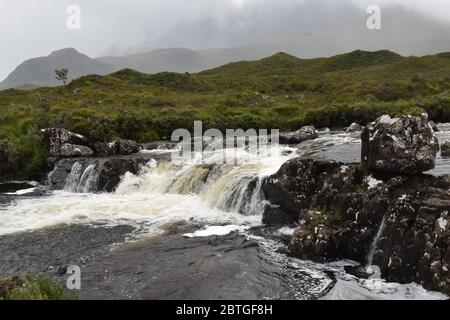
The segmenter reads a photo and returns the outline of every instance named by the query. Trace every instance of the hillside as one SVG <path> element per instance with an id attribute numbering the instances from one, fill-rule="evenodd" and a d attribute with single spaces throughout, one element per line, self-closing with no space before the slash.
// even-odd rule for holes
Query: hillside
<path id="1" fill-rule="evenodd" d="M 55 77 L 54 70 L 60 68 L 69 68 L 69 79 L 75 79 L 81 76 L 93 73 L 103 75 L 114 71 L 111 67 L 103 63 L 90 58 L 72 48 L 68 48 L 52 52 L 49 56 L 36 58 L 25 61 L 20 65 L 0 84 L 0 88 L 4 89 L 7 88 L 36 86 L 54 86 L 59 84 Z"/>
<path id="2" fill-rule="evenodd" d="M 192 128 L 194 120 L 204 120 L 204 128 L 278 128 L 282 130 L 293 130 L 307 124 L 312 124 L 318 127 L 333 127 L 346 126 L 353 122 L 366 123 L 384 113 L 398 112 L 418 105 L 426 109 L 432 119 L 443 122 L 450 121 L 450 53 L 419 57 L 403 57 L 388 51 L 367 52 L 362 50 L 328 58 L 300 59 L 282 52 L 261 60 L 232 63 L 200 73 L 165 73 L 148 74 L 128 69 L 115 72 L 105 76 L 91 75 L 80 77 L 66 86 L 38 88 L 26 91 L 13 89 L 0 91 L 0 156 L 17 155 L 21 159 L 41 159 L 40 148 L 36 149 L 37 129 L 45 127 L 64 127 L 87 136 L 94 140 L 108 140 L 119 137 L 144 141 L 170 138 L 172 131 L 178 128 Z M 28 167 L 24 172 L 33 172 L 40 161 L 27 162 Z"/>

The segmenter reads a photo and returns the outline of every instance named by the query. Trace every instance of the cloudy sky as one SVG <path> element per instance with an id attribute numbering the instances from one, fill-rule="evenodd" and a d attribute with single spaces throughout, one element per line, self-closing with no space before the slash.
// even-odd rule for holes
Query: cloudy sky
<path id="1" fill-rule="evenodd" d="M 0 0 L 0 41 L 1 45 L 0 60 L 0 80 L 4 78 L 19 64 L 29 58 L 47 55 L 54 50 L 68 47 L 72 47 L 93 57 L 124 54 L 162 47 L 187 46 L 195 49 L 211 47 L 225 47 L 242 46 L 252 36 L 248 34 L 259 32 L 259 42 L 265 33 L 273 37 L 281 37 L 286 29 L 278 27 L 283 23 L 294 28 L 303 28 L 305 33 L 310 25 L 313 30 L 329 24 L 330 19 L 336 25 L 333 29 L 338 30 L 340 26 L 338 18 L 349 19 L 344 15 L 334 15 L 336 11 L 347 11 L 363 19 L 367 16 L 365 12 L 368 5 L 375 4 L 382 8 L 400 5 L 407 11 L 418 12 L 441 24 L 450 23 L 450 0 L 316 0 L 311 2 L 322 2 L 322 7 L 326 5 L 326 10 L 315 10 L 315 15 L 308 16 L 308 6 L 298 7 L 310 0 L 121 0 Z M 81 10 L 81 30 L 69 30 L 66 25 L 68 17 L 67 8 L 71 5 L 78 5 Z M 287 14 L 294 8 L 301 8 L 303 15 Z M 281 30 L 279 34 L 270 31 L 271 25 Z M 266 30 L 259 30 L 265 21 L 267 21 Z M 293 23 L 297 18 L 305 21 Z M 267 39 L 274 42 L 278 39 Z M 247 32 L 247 37 L 241 36 Z"/>

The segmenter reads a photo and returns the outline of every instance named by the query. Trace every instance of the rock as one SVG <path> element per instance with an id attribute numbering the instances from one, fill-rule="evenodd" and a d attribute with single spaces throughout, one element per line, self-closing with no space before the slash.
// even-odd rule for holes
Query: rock
<path id="1" fill-rule="evenodd" d="M 67 143 L 66 143 L 62 145 L 60 149 L 59 154 L 61 157 L 87 157 L 92 156 L 94 152 L 88 147 L 79 145 L 75 145 Z"/>
<path id="2" fill-rule="evenodd" d="M 346 130 L 347 133 L 351 133 L 355 132 L 362 131 L 362 127 L 363 128 L 360 124 L 356 123 L 352 123 Z"/>
<path id="3" fill-rule="evenodd" d="M 288 223 L 297 222 L 298 226 L 291 239 L 288 246 L 290 254 L 298 258 L 322 262 L 346 259 L 355 260 L 366 266 L 371 248 L 375 243 L 372 264 L 379 266 L 383 278 L 389 281 L 404 283 L 416 282 L 428 289 L 450 293 L 449 273 L 450 263 L 450 252 L 448 248 L 450 232 L 449 216 L 450 208 L 450 176 L 435 177 L 426 175 L 417 175 L 373 174 L 368 177 L 360 165 L 340 163 L 309 158 L 305 159 L 300 158 L 290 160 L 275 174 L 267 179 L 263 185 L 264 196 L 271 204 L 265 212 L 264 222 Z M 378 231 L 380 236 L 377 242 L 373 242 Z"/>
<path id="4" fill-rule="evenodd" d="M 83 136 L 62 128 L 48 128 L 46 129 L 42 129 L 41 131 L 44 145 L 46 146 L 49 156 L 54 157 L 61 157 L 61 149 L 64 144 L 68 144 L 84 146 L 88 146 L 88 140 Z"/>
<path id="5" fill-rule="evenodd" d="M 138 153 L 140 150 L 140 148 L 136 141 L 130 140 L 121 139 L 114 142 L 116 144 L 117 148 L 117 153 L 120 155 L 129 155 L 134 153 Z"/>
<path id="6" fill-rule="evenodd" d="M 434 131 L 435 132 L 439 132 L 439 130 L 435 122 L 430 120 L 429 122 Z"/>
<path id="7" fill-rule="evenodd" d="M 426 171 L 434 168 L 436 155 L 439 150 L 439 143 L 425 113 L 418 117 L 404 116 L 392 118 L 388 115 L 384 115 L 364 128 L 362 134 L 362 162 L 367 171 L 413 174 Z"/>
<path id="8" fill-rule="evenodd" d="M 444 157 L 450 157 L 450 142 L 446 142 L 441 145 L 441 156 Z"/>
<path id="9" fill-rule="evenodd" d="M 121 139 L 108 143 L 98 142 L 94 143 L 93 147 L 96 154 L 100 156 L 117 155 L 128 155 L 140 152 L 140 148 L 136 141 L 130 140 Z"/>
<path id="10" fill-rule="evenodd" d="M 109 159 L 101 161 L 98 165 L 96 169 L 98 172 L 98 183 L 97 190 L 100 191 L 113 192 L 119 184 L 123 176 L 127 173 L 137 174 L 143 165 L 147 163 L 149 160 L 135 159 L 132 160 L 124 158 L 119 158 L 115 159 Z"/>
<path id="11" fill-rule="evenodd" d="M 115 143 L 113 142 L 111 143 L 98 142 L 94 143 L 93 147 L 96 155 L 100 156 L 104 156 L 113 155 L 117 154 L 117 147 Z"/>
<path id="12" fill-rule="evenodd" d="M 313 202 L 317 202 L 314 197 L 323 186 L 333 180 L 336 186 L 353 188 L 349 175 L 350 167 L 342 165 L 336 162 L 324 159 L 306 158 L 295 158 L 285 163 L 276 174 L 272 175 L 263 182 L 262 188 L 265 198 L 269 200 L 271 204 L 266 207 L 263 214 L 263 223 L 268 224 L 281 224 L 298 222 L 301 210 L 309 208 Z"/>
<path id="13" fill-rule="evenodd" d="M 110 156 L 103 158 L 96 157 L 96 158 L 85 157 L 75 158 L 64 158 L 57 161 L 53 169 L 48 176 L 47 183 L 51 188 L 61 190 L 67 187 L 70 187 L 68 191 L 79 192 L 113 192 L 120 182 L 122 177 L 128 172 L 135 174 L 139 171 L 141 167 L 153 159 L 155 159 L 155 155 L 143 154 L 136 154 L 126 156 Z M 85 176 L 85 181 L 81 181 L 82 177 L 85 173 L 90 175 L 92 179 Z M 166 159 L 167 156 L 170 160 L 170 155 L 160 155 L 159 159 Z M 69 175 L 73 181 L 71 185 L 68 182 Z M 87 172 L 89 167 L 91 172 Z"/>
<path id="14" fill-rule="evenodd" d="M 177 145 L 179 143 L 168 141 L 151 141 L 153 142 L 143 143 L 139 144 L 142 150 L 169 150 L 174 149 Z"/>
<path id="15" fill-rule="evenodd" d="M 314 127 L 312 126 L 305 126 L 295 132 L 290 132 L 280 133 L 279 138 L 279 143 L 282 144 L 286 144 L 290 145 L 299 144 L 305 141 L 313 139 L 316 139 L 318 136 Z"/>

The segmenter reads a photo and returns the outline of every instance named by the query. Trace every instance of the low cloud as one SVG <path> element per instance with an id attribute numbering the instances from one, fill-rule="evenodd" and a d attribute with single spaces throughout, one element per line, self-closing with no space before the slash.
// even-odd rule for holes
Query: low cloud
<path id="1" fill-rule="evenodd" d="M 417 21 L 416 11 L 425 14 L 425 32 L 434 32 L 428 36 L 438 40 L 443 25 L 450 21 L 450 2 L 445 0 L 326 0 L 213 0 L 98 0 L 94 1 L 88 0 L 1 0 L 0 5 L 0 40 L 2 44 L 0 66 L 0 78 L 4 78 L 19 64 L 29 58 L 46 55 L 52 51 L 66 47 L 73 47 L 91 56 L 116 55 L 164 47 L 183 47 L 198 48 L 252 46 L 268 50 L 290 50 L 306 56 L 331 54 L 352 47 L 357 47 L 360 41 L 367 48 L 369 42 L 360 40 L 364 31 L 365 8 L 372 3 L 384 7 L 400 5 L 405 9 L 397 11 L 400 16 L 387 16 L 387 25 L 399 29 L 408 29 L 416 22 L 404 17 L 410 10 Z M 74 4 L 81 8 L 82 30 L 67 30 L 67 7 Z M 387 32 L 374 38 L 374 46 L 395 44 L 395 40 Z M 427 42 L 428 34 L 419 34 L 425 41 L 424 46 L 434 46 L 434 42 Z M 401 49 L 407 54 L 414 49 L 405 44 Z M 302 48 L 302 41 L 312 49 Z M 438 45 L 435 50 L 446 49 Z"/>

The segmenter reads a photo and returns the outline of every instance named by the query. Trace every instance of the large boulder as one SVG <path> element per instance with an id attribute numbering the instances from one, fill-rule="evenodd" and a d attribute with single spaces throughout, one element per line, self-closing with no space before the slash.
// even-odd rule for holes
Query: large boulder
<path id="1" fill-rule="evenodd" d="M 59 154 L 62 157 L 87 157 L 92 156 L 94 152 L 89 147 L 83 146 L 66 143 L 61 146 Z"/>
<path id="2" fill-rule="evenodd" d="M 411 174 L 423 172 L 434 168 L 436 155 L 439 150 L 439 143 L 425 113 L 420 116 L 406 116 L 392 117 L 388 115 L 384 115 L 364 128 L 362 134 L 362 151 L 361 156 L 363 165 L 368 171 L 377 172 L 404 173 Z"/>
<path id="3" fill-rule="evenodd" d="M 294 132 L 288 132 L 280 133 L 279 138 L 279 143 L 282 144 L 292 145 L 299 144 L 303 142 L 308 140 L 315 139 L 319 136 L 318 135 L 314 127 L 312 126 L 305 126 Z"/>
<path id="4" fill-rule="evenodd" d="M 346 259 L 360 262 L 363 266 L 367 264 L 376 265 L 380 268 L 382 277 L 390 281 L 404 283 L 416 282 L 429 289 L 450 293 L 449 271 L 450 265 L 450 226 L 448 222 L 450 209 L 450 176 L 435 177 L 427 175 L 366 174 L 360 165 L 340 163 L 309 158 L 291 159 L 275 174 L 267 179 L 263 186 L 263 192 L 267 201 L 271 203 L 266 209 L 264 219 L 265 223 L 297 223 L 297 228 L 290 241 L 288 248 L 291 255 L 303 259 L 322 262 Z"/>
<path id="5" fill-rule="evenodd" d="M 49 156 L 54 157 L 62 157 L 61 150 L 65 144 L 84 146 L 88 146 L 88 141 L 86 137 L 83 136 L 62 128 L 48 128 L 46 129 L 42 129 L 41 132 L 44 144 L 47 149 Z M 67 145 L 64 150 L 67 151 Z"/>

